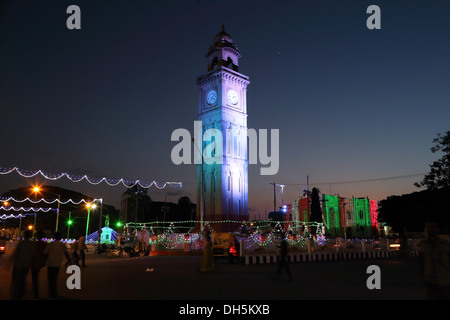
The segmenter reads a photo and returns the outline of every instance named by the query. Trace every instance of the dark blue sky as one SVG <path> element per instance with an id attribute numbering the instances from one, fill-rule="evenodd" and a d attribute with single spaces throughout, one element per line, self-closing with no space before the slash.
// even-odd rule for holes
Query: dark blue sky
<path id="1" fill-rule="evenodd" d="M 280 168 L 277 176 L 259 176 L 260 165 L 249 166 L 249 206 L 252 214 L 262 215 L 273 208 L 273 190 L 270 182 L 288 184 L 279 198 L 291 203 L 302 189 L 308 175 L 311 183 L 325 193 L 382 199 L 389 195 L 407 193 L 418 190 L 412 184 L 423 176 L 358 183 L 330 184 L 336 182 L 363 180 L 425 173 L 440 154 L 430 153 L 433 137 L 450 129 L 450 18 L 450 1 L 293 1 L 2 1 L 0 9 L 0 106 L 2 120 L 0 134 L 2 143 L 0 166 L 43 170 L 50 173 L 67 172 L 103 177 L 183 182 L 183 189 L 148 190 L 153 199 L 176 201 L 183 194 L 195 200 L 196 168 L 192 165 L 173 165 L 170 156 L 175 143 L 170 140 L 172 130 L 185 127 L 192 133 L 198 110 L 198 91 L 196 77 L 206 72 L 205 53 L 223 24 L 242 54 L 239 71 L 250 77 L 248 92 L 248 127 L 256 129 L 280 129 Z M 53 184 L 83 192 L 117 206 L 124 187 L 92 186 L 86 182 L 74 183 L 64 179 L 53 182 L 41 178 L 25 179 L 16 174 L 0 177 L 0 192 L 35 182 Z M 381 8 L 381 30 L 368 30 L 366 8 L 374 3 Z M 81 8 L 81 30 L 68 30 L 66 9 L 73 3 Z"/>

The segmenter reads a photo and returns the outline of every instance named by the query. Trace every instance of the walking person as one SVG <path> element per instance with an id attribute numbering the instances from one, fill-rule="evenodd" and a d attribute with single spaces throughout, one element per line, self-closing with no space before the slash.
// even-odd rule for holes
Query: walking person
<path id="1" fill-rule="evenodd" d="M 439 236 L 439 228 L 436 222 L 425 222 L 425 230 L 426 238 L 419 243 L 419 253 L 421 270 L 426 292 L 427 299 L 434 300 L 450 300 L 450 241 Z"/>
<path id="2" fill-rule="evenodd" d="M 210 272 L 214 270 L 214 263 L 212 249 L 212 245 L 211 238 L 209 232 L 206 231 L 204 236 L 205 240 L 202 258 L 201 265 L 201 271 L 204 272 Z"/>
<path id="3" fill-rule="evenodd" d="M 72 264 L 79 266 L 78 246 L 78 240 L 76 240 L 71 244 L 70 248 L 70 252 L 72 259 Z"/>
<path id="4" fill-rule="evenodd" d="M 279 258 L 278 265 L 277 274 L 280 275 L 283 269 L 285 270 L 289 279 L 292 279 L 292 275 L 290 271 L 288 259 L 288 243 L 286 239 L 284 234 L 283 233 L 282 238 L 280 244 L 278 245 L 279 251 Z"/>
<path id="5" fill-rule="evenodd" d="M 11 299 L 18 300 L 22 298 L 25 294 L 26 283 L 26 279 L 28 272 L 32 265 L 35 253 L 35 243 L 31 240 L 32 236 L 32 232 L 29 230 L 24 231 L 24 239 L 18 243 L 10 261 L 13 266 L 10 288 Z"/>
<path id="6" fill-rule="evenodd" d="M 57 232 L 53 235 L 55 240 L 47 245 L 44 251 L 44 256 L 46 257 L 47 271 L 47 276 L 49 289 L 51 298 L 57 298 L 57 280 L 60 267 L 63 261 L 63 257 L 65 256 L 69 265 L 70 263 L 70 257 L 67 249 L 64 243 L 60 242 L 61 238 L 61 233 Z"/>
<path id="7" fill-rule="evenodd" d="M 81 236 L 78 241 L 78 251 L 80 255 L 82 263 L 82 267 L 87 267 L 85 263 L 85 250 L 87 250 L 87 247 L 85 243 L 85 237 Z"/>
<path id="8" fill-rule="evenodd" d="M 33 294 L 35 299 L 39 299 L 39 272 L 45 265 L 44 251 L 47 245 L 47 243 L 43 241 L 44 235 L 43 231 L 39 231 L 36 235 L 35 249 L 35 253 L 33 261 L 31 270 L 33 290 Z"/>

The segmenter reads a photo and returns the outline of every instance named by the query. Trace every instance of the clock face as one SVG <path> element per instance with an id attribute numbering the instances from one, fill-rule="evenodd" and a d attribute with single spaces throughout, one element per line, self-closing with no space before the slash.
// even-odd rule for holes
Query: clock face
<path id="1" fill-rule="evenodd" d="M 214 104 L 216 102 L 217 98 L 217 93 L 213 90 L 212 90 L 208 92 L 207 97 L 207 103 L 210 105 Z"/>
<path id="2" fill-rule="evenodd" d="M 238 94 L 233 90 L 229 90 L 228 93 L 228 100 L 231 104 L 236 105 L 238 102 Z"/>

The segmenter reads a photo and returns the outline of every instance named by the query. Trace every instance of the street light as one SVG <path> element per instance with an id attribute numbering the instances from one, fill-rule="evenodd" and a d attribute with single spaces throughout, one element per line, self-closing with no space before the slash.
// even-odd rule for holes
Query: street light
<path id="1" fill-rule="evenodd" d="M 96 204 L 94 203 L 88 202 L 86 205 L 86 207 L 88 211 L 87 221 L 86 228 L 86 239 L 88 235 L 89 226 L 90 214 L 91 209 L 95 209 L 96 208 Z"/>
<path id="2" fill-rule="evenodd" d="M 199 148 L 195 142 L 194 138 L 192 138 L 193 145 L 194 144 L 197 148 L 197 149 L 200 153 L 202 158 L 201 169 L 201 181 L 200 200 L 200 207 L 201 229 L 201 233 L 203 233 L 203 165 L 204 159 L 203 154 L 199 149 Z"/>
<path id="3" fill-rule="evenodd" d="M 46 191 L 42 191 L 42 192 L 54 195 L 58 197 L 57 214 L 56 223 L 55 232 L 58 232 L 59 217 L 60 207 L 60 198 L 61 198 L 59 194 L 54 193 Z M 37 195 L 41 190 L 40 186 L 34 186 L 32 189 L 33 192 Z"/>
<path id="4" fill-rule="evenodd" d="M 67 226 L 67 239 L 69 239 L 70 229 L 71 225 L 73 224 L 73 220 L 71 218 L 71 212 L 69 212 L 69 217 L 67 221 L 66 220 Z"/>

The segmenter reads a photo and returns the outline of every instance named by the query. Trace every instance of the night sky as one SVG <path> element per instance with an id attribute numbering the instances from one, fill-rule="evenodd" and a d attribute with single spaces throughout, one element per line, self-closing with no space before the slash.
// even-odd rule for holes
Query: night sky
<path id="1" fill-rule="evenodd" d="M 247 99 L 249 129 L 280 129 L 280 168 L 276 176 L 260 176 L 260 164 L 249 166 L 249 208 L 251 217 L 263 217 L 273 209 L 273 182 L 287 185 L 282 192 L 277 187 L 277 200 L 292 203 L 306 186 L 306 178 L 324 193 L 371 198 L 375 200 L 420 190 L 413 186 L 441 155 L 431 153 L 432 139 L 450 129 L 450 1 L 379 1 L 375 0 L 317 1 L 203 1 L 99 1 L 0 1 L 0 54 L 1 166 L 57 173 L 63 172 L 100 177 L 183 182 L 183 189 L 149 189 L 148 194 L 155 200 L 176 201 L 185 194 L 195 201 L 196 165 L 173 165 L 170 152 L 177 143 L 170 140 L 174 129 L 185 128 L 192 133 L 198 110 L 198 89 L 195 78 L 207 72 L 205 54 L 223 24 L 241 53 L 238 71 L 250 77 Z M 95 187 L 86 182 L 73 183 L 66 179 L 50 181 L 38 176 L 27 180 L 15 173 L 0 176 L 0 192 L 36 183 L 55 185 L 85 193 L 117 207 L 125 186 L 111 187 L 104 183 Z M 66 8 L 74 3 L 81 8 L 81 30 L 68 30 Z M 368 30 L 366 8 L 373 3 L 381 8 L 381 30 Z M 364 182 L 342 183 L 380 178 L 394 178 Z"/>

